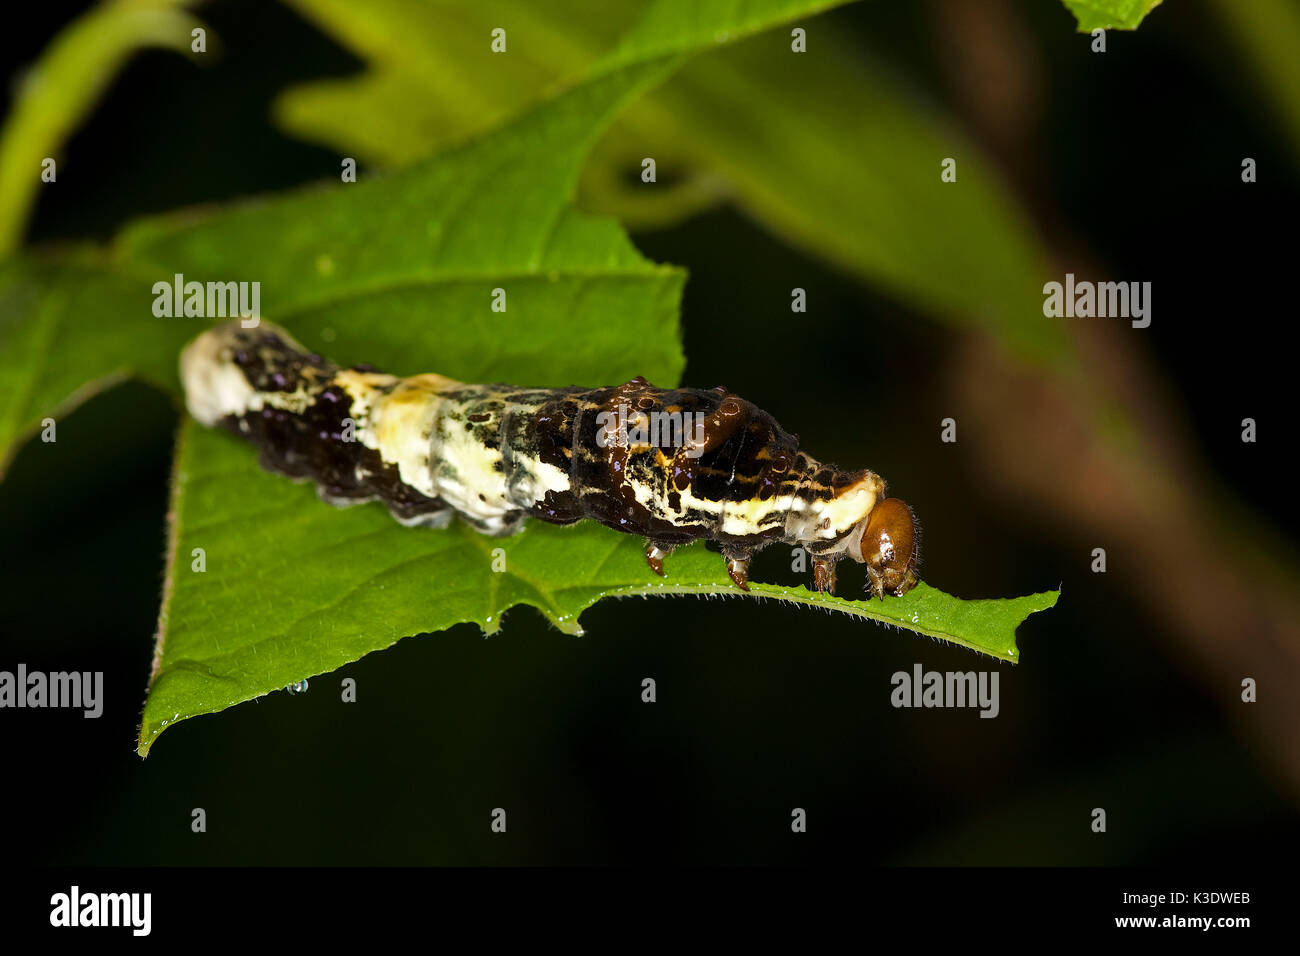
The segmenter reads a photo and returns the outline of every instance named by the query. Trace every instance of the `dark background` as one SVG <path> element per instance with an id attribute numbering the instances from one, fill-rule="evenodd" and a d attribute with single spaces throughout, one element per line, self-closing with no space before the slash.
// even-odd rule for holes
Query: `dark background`
<path id="1" fill-rule="evenodd" d="M 1233 863 L 1300 851 L 1296 798 L 1264 751 L 1186 663 L 1175 635 L 1120 580 L 1143 572 L 1112 552 L 1108 575 L 1090 574 L 1090 546 L 981 485 L 967 447 L 937 441 L 939 419 L 964 416 L 941 383 L 954 334 L 785 246 L 728 210 L 634 239 L 648 257 L 689 267 L 683 314 L 688 384 L 725 384 L 771 411 L 817 456 L 879 471 L 916 509 L 925 527 L 925 579 L 960 597 L 1010 596 L 1064 586 L 1057 609 L 1031 617 L 1018 632 L 1023 662 L 1013 668 L 912 634 L 807 610 L 740 600 L 605 601 L 584 613 L 585 638 L 561 636 L 530 609 L 516 608 L 490 641 L 471 625 L 412 638 L 312 682 L 306 695 L 278 694 L 172 728 L 145 762 L 134 753 L 162 578 L 168 469 L 178 412 L 167 397 L 138 384 L 114 389 L 60 421 L 57 444 L 28 444 L 0 489 L 0 669 L 104 670 L 107 708 L 99 721 L 64 711 L 3 711 L 9 861 L 130 864 L 805 862 L 1004 864 Z M 1279 343 L 1294 321 L 1294 226 L 1300 193 L 1285 142 L 1193 3 L 1182 17 L 1160 7 L 1142 27 L 1142 44 L 1117 34 L 1103 63 L 1050 4 L 1020 4 L 1049 65 L 1041 200 L 1115 277 L 1153 281 L 1156 318 L 1141 343 L 1187 411 L 1185 425 L 1224 489 L 1294 542 L 1294 354 Z M 105 239 L 133 215 L 276 190 L 337 175 L 337 156 L 279 135 L 266 117 L 272 94 L 295 79 L 352 72 L 358 63 L 280 5 L 219 1 L 200 11 L 225 41 L 222 61 L 202 71 L 170 53 L 134 57 L 69 146 L 58 189 L 42 191 L 29 240 Z M 870 48 L 899 62 L 939 100 L 948 95 L 920 6 L 863 4 L 834 14 Z M 891 709 L 889 675 L 918 663 L 936 670 L 999 669 L 1002 714 L 982 721 L 975 711 Z M 3 37 L 5 73 L 31 61 L 83 4 L 44 3 Z M 1236 172 L 1243 154 L 1258 158 L 1261 183 L 1243 189 Z M 792 286 L 816 299 L 815 319 L 788 312 Z M 1260 420 L 1259 444 L 1239 441 L 1244 416 Z M 509 833 L 489 832 L 491 808 L 508 809 Z M 358 704 L 339 703 L 341 678 L 357 679 Z M 790 809 L 807 809 L 808 833 L 790 833 Z M 1090 832 L 1091 808 L 1107 808 L 1108 833 Z M 786 560 L 772 550 L 756 561 L 755 578 Z M 640 681 L 657 679 L 658 704 L 640 703 Z M 207 810 L 207 833 L 190 832 L 191 808 Z"/>

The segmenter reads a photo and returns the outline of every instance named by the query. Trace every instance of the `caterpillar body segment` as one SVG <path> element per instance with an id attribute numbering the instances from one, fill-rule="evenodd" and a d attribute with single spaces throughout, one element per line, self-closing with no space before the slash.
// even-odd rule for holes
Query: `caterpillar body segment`
<path id="1" fill-rule="evenodd" d="M 525 388 L 501 384 L 468 384 L 430 373 L 401 378 L 360 367 L 343 368 L 297 344 L 285 331 L 263 320 L 253 329 L 233 321 L 201 333 L 181 354 L 181 375 L 190 414 L 202 424 L 238 433 L 259 448 L 262 466 L 317 485 L 320 498 L 339 506 L 378 498 L 403 525 L 444 526 L 456 515 L 487 535 L 513 534 L 530 517 L 561 525 L 588 519 L 646 539 L 646 562 L 659 575 L 672 548 L 701 537 L 719 544 L 736 586 L 747 590 L 747 567 L 753 553 L 774 541 L 804 548 L 812 556 L 816 589 L 834 591 L 836 562 L 846 556 L 866 564 L 872 594 L 902 594 L 916 584 L 919 541 L 911 508 L 886 494 L 884 480 L 870 470 L 843 471 L 815 460 L 768 413 L 724 389 L 659 389 L 640 378 L 611 387 Z"/>

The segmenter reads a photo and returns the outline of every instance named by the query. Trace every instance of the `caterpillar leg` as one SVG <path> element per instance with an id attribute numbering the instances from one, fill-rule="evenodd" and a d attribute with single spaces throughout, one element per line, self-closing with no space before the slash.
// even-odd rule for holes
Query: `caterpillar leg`
<path id="1" fill-rule="evenodd" d="M 426 501 L 420 502 L 393 502 L 388 505 L 391 516 L 402 525 L 412 527 L 443 528 L 451 524 L 455 511 L 438 500 Z M 356 489 L 346 489 L 317 485 L 317 498 L 337 508 L 348 508 L 377 500 L 380 496 L 373 494 L 357 493 Z"/>
<path id="2" fill-rule="evenodd" d="M 836 581 L 835 560 L 815 556 L 813 560 L 815 589 L 820 593 L 827 593 L 834 594 Z"/>
<path id="3" fill-rule="evenodd" d="M 670 553 L 647 538 L 645 550 L 645 554 L 648 565 L 655 574 L 661 577 L 666 576 L 663 567 L 663 559 Z"/>
<path id="4" fill-rule="evenodd" d="M 406 527 L 444 528 L 450 525 L 455 513 L 450 507 L 438 510 L 412 513 L 389 507 L 390 513 L 395 520 Z"/>
<path id="5" fill-rule="evenodd" d="M 741 590 L 748 592 L 747 576 L 751 555 L 747 553 L 726 553 L 727 570 L 732 580 Z"/>

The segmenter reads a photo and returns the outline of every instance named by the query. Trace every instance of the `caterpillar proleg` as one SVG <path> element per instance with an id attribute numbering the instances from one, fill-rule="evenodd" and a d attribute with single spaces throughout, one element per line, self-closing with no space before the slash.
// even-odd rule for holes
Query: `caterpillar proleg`
<path id="1" fill-rule="evenodd" d="M 498 384 L 466 384 L 432 373 L 402 378 L 357 367 L 343 368 L 297 344 L 285 331 L 263 320 L 253 329 L 232 321 L 205 331 L 183 350 L 180 365 L 188 410 L 198 422 L 238 433 L 258 447 L 264 468 L 316 484 L 321 499 L 339 506 L 378 498 L 403 525 L 445 526 L 456 514 L 485 535 L 511 535 L 530 517 L 561 525 L 588 519 L 646 539 L 646 560 L 658 575 L 673 547 L 702 538 L 719 544 L 734 584 L 747 591 L 747 567 L 755 551 L 775 541 L 805 548 L 813 560 L 816 589 L 834 591 L 836 563 L 845 556 L 866 565 L 870 593 L 902 595 L 917 583 L 919 532 L 910 506 L 886 495 L 885 481 L 871 470 L 843 471 L 809 457 L 767 412 L 724 389 L 658 389 L 640 378 L 611 387 L 529 388 Z"/>

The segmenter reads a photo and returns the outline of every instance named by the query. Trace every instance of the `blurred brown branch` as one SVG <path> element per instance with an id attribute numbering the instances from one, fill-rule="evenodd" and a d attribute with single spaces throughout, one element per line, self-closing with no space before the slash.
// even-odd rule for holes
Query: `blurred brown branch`
<path id="1" fill-rule="evenodd" d="M 984 472 L 990 486 L 1045 521 L 1068 526 L 1083 547 L 1104 546 L 1140 572 L 1121 576 L 1136 598 L 1164 621 L 1175 638 L 1174 657 L 1185 663 L 1229 717 L 1257 738 L 1279 767 L 1292 791 L 1300 795 L 1300 585 L 1296 556 L 1283 545 L 1271 546 L 1267 526 L 1224 495 L 1181 425 L 1187 416 L 1149 359 L 1135 348 L 1127 329 L 1099 323 L 1077 323 L 1071 329 L 1082 368 L 1069 378 L 1014 362 L 988 338 L 967 336 L 951 367 L 952 388 L 983 440 L 974 467 Z M 1032 201 L 1043 178 L 1028 148 L 1039 115 L 1033 90 L 1041 87 L 1036 51 L 1006 0 L 934 0 L 932 23 L 966 120 L 1037 213 L 1061 272 L 1089 270 L 1053 212 Z M 1258 703 L 1243 704 L 1241 681 L 1250 676 L 1259 683 Z M 1133 433 L 1119 437 L 1107 425 L 1121 410 Z"/>

